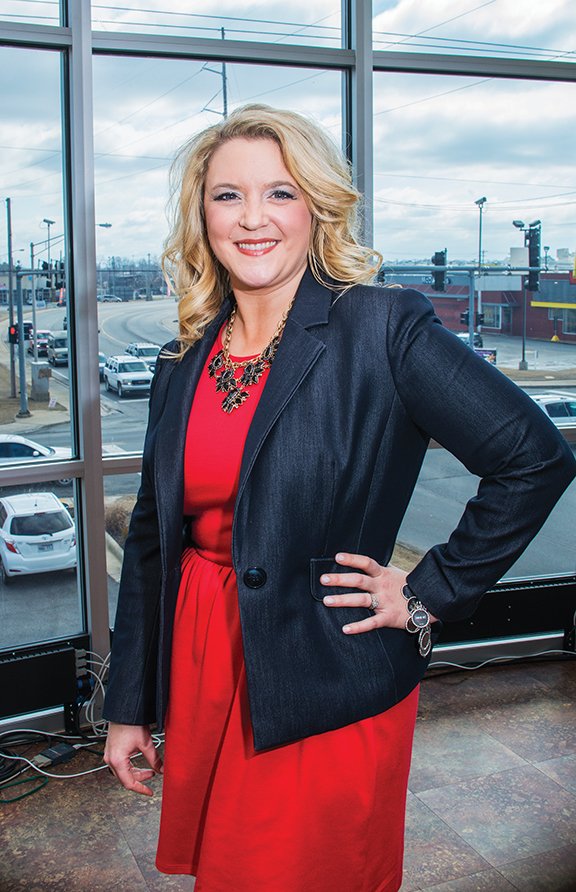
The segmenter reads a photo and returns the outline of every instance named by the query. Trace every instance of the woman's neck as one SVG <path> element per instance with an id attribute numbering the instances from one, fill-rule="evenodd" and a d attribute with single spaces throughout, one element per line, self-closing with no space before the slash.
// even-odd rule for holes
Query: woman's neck
<path id="1" fill-rule="evenodd" d="M 294 295 L 281 294 L 273 295 L 249 295 L 235 293 L 237 308 L 230 343 L 230 354 L 238 356 L 248 356 L 260 353 L 267 345 L 274 335 L 279 323 L 290 304 Z"/>

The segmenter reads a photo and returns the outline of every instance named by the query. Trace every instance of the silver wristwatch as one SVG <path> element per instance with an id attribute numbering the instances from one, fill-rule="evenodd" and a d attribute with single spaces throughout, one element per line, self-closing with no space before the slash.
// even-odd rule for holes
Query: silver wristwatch
<path id="1" fill-rule="evenodd" d="M 430 614 L 426 608 L 412 592 L 407 584 L 402 588 L 402 593 L 407 603 L 406 605 L 408 613 L 405 625 L 406 631 L 411 634 L 418 634 L 418 649 L 420 656 L 424 658 L 428 656 L 431 650 L 432 643 L 431 638 L 431 629 Z"/>

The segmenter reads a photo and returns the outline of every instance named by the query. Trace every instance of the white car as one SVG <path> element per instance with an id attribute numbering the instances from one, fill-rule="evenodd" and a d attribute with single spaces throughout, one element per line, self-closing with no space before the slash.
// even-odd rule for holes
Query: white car
<path id="1" fill-rule="evenodd" d="M 0 580 L 7 586 L 16 576 L 75 568 L 77 563 L 75 526 L 70 513 L 53 492 L 35 492 L 0 498 Z"/>
<path id="2" fill-rule="evenodd" d="M 569 430 L 576 431 L 576 395 L 568 393 L 550 391 L 545 393 L 531 394 L 532 398 L 549 417 L 560 430 L 568 431 Z"/>
<path id="3" fill-rule="evenodd" d="M 20 435 L 0 433 L 0 465 L 27 460 L 40 460 L 44 458 L 55 460 L 71 459 L 71 450 L 67 448 L 45 446 Z M 73 482 L 71 477 L 57 479 L 58 484 L 65 487 Z"/>
<path id="4" fill-rule="evenodd" d="M 104 386 L 107 391 L 115 390 L 120 398 L 132 393 L 149 394 L 153 375 L 145 361 L 129 355 L 109 356 L 103 369 Z"/>
<path id="5" fill-rule="evenodd" d="M 144 360 L 147 364 L 151 372 L 154 372 L 157 358 L 161 348 L 160 346 L 149 342 L 133 342 L 127 346 L 126 353 Z"/>

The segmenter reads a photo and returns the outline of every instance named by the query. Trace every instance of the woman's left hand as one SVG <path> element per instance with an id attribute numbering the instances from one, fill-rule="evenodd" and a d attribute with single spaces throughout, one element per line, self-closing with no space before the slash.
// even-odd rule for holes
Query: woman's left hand
<path id="1" fill-rule="evenodd" d="M 322 601 L 328 607 L 360 607 L 373 609 L 375 613 L 365 619 L 345 625 L 342 630 L 345 634 L 355 634 L 370 631 L 380 627 L 387 627 L 404 629 L 408 617 L 407 602 L 402 593 L 408 574 L 395 566 L 383 566 L 373 559 L 365 555 L 344 553 L 338 553 L 335 559 L 341 565 L 354 568 L 357 572 L 323 574 L 319 581 L 328 588 L 332 586 L 351 588 L 350 594 L 327 594 Z M 429 619 L 433 622 L 437 619 L 431 615 Z"/>

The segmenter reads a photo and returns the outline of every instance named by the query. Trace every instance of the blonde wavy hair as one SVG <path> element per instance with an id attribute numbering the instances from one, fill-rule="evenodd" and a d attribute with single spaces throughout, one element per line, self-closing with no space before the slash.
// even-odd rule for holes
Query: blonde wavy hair
<path id="1" fill-rule="evenodd" d="M 164 246 L 162 265 L 165 277 L 179 300 L 179 332 L 180 356 L 201 337 L 207 326 L 217 314 L 224 298 L 231 291 L 228 273 L 212 252 L 207 238 L 204 214 L 204 187 L 208 167 L 213 154 L 220 145 L 235 138 L 272 139 L 279 146 L 285 166 L 301 190 L 312 216 L 312 223 L 308 259 L 312 273 L 319 282 L 329 277 L 345 288 L 372 280 L 383 259 L 378 253 L 359 244 L 356 236 L 361 195 L 352 184 L 350 166 L 337 148 L 316 123 L 293 111 L 275 109 L 264 104 L 249 104 L 237 109 L 226 118 L 191 138 L 178 152 L 171 169 L 171 230 Z"/>

